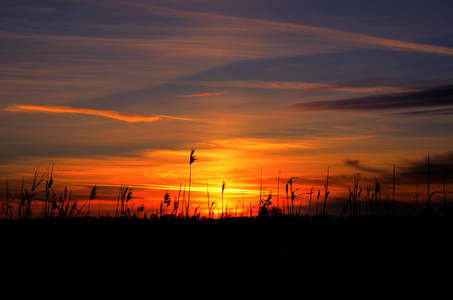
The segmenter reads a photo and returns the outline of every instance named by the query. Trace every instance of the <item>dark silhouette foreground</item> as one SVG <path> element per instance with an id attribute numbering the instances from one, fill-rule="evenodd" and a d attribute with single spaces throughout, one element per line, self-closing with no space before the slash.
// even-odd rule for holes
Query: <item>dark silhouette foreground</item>
<path id="1" fill-rule="evenodd" d="M 179 271 L 210 270 L 303 271 L 313 275 L 342 270 L 364 274 L 423 274 L 443 272 L 452 268 L 453 233 L 451 220 L 436 221 L 430 218 L 418 217 L 391 217 L 333 218 L 320 216 L 312 218 L 276 216 L 271 218 L 247 218 L 211 220 L 203 219 L 169 219 L 145 220 L 118 218 L 39 219 L 19 221 L 1 220 L 0 227 L 2 246 L 1 255 L 11 268 L 46 268 L 57 265 L 64 268 L 82 267 L 97 270 L 114 270 L 119 266 L 170 273 Z"/>

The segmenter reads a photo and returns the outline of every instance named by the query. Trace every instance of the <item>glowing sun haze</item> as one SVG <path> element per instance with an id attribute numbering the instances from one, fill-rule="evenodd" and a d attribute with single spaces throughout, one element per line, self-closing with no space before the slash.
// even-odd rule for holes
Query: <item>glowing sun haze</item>
<path id="1" fill-rule="evenodd" d="M 423 194 L 426 177 L 423 167 L 429 154 L 431 158 L 433 190 L 442 183 L 443 170 L 453 167 L 453 3 L 449 1 L 305 1 L 198 1 L 140 1 L 66 1 L 46 0 L 37 2 L 19 1 L 0 1 L 2 52 L 0 59 L 0 199 L 4 200 L 6 177 L 12 189 L 18 189 L 23 176 L 28 184 L 38 166 L 43 171 L 53 164 L 57 193 L 67 186 L 81 199 L 87 198 L 91 187 L 96 183 L 103 213 L 112 212 L 120 184 L 132 187 L 134 205 L 144 204 L 146 212 L 156 211 L 167 189 L 172 199 L 188 196 L 190 152 L 193 148 L 198 159 L 191 164 L 190 212 L 207 212 L 207 197 L 220 208 L 224 181 L 223 197 L 230 213 L 248 214 L 251 207 L 256 215 L 260 192 L 272 193 L 272 205 L 286 203 L 285 185 L 293 176 L 293 186 L 298 189 L 295 205 L 305 213 L 311 188 L 323 196 L 328 166 L 330 175 L 328 209 L 335 214 L 342 207 L 355 174 L 360 172 L 362 190 L 379 179 L 384 193 L 391 196 L 393 164 L 396 168 L 396 200 L 400 203 L 412 203 L 417 179 Z"/>

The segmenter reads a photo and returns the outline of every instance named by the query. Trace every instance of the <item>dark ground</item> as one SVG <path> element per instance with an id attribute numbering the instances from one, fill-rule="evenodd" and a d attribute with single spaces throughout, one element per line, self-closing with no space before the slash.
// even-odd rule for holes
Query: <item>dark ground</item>
<path id="1" fill-rule="evenodd" d="M 133 272 L 140 271 L 172 274 L 182 271 L 190 273 L 202 270 L 206 272 L 224 271 L 245 272 L 288 272 L 310 274 L 314 276 L 336 273 L 340 276 L 346 271 L 358 274 L 386 274 L 393 275 L 435 274 L 449 271 L 453 265 L 453 225 L 449 220 L 435 220 L 419 217 L 369 217 L 358 219 L 336 219 L 324 217 L 313 218 L 309 221 L 305 218 L 291 218 L 278 216 L 273 218 L 206 220 L 142 220 L 78 218 L 68 219 L 39 219 L 23 221 L 0 221 L 0 251 L 3 269 L 48 269 L 101 270 L 106 273 L 123 267 Z"/>

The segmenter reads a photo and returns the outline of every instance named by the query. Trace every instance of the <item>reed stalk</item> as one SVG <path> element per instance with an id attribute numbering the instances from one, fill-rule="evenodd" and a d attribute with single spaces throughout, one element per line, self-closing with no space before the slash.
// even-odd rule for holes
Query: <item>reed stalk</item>
<path id="1" fill-rule="evenodd" d="M 280 178 L 281 170 L 279 170 L 277 184 L 277 212 L 279 208 L 279 186 Z"/>
<path id="2" fill-rule="evenodd" d="M 326 213 L 326 204 L 327 198 L 330 193 L 328 190 L 329 182 L 329 169 L 332 167 L 328 166 L 327 169 L 327 173 L 325 187 L 324 199 L 323 212 L 322 214 L 325 215 Z"/>
<path id="3" fill-rule="evenodd" d="M 10 197 L 9 190 L 9 182 L 7 177 L 6 182 L 6 202 L 4 203 L 2 203 L 2 210 L 0 213 L 1 216 L 4 213 L 6 215 L 6 219 L 12 220 L 13 218 L 13 211 L 12 213 L 13 208 L 11 204 L 14 200 L 14 198 L 11 199 Z"/>
<path id="4" fill-rule="evenodd" d="M 308 213 L 309 219 L 311 215 L 311 206 L 312 200 L 313 190 L 314 186 L 313 186 L 308 194 L 310 195 L 309 202 L 309 206 Z"/>
<path id="5" fill-rule="evenodd" d="M 212 218 L 211 217 L 211 210 L 209 198 L 209 192 L 208 179 L 206 179 L 207 193 L 207 201 L 208 215 L 208 219 Z"/>
<path id="6" fill-rule="evenodd" d="M 194 156 L 195 149 L 194 151 L 193 147 L 191 150 L 189 166 L 189 184 L 188 197 L 187 201 L 186 216 L 189 217 L 190 198 L 191 182 L 191 169 L 192 163 L 196 160 L 197 160 L 196 156 Z"/>
<path id="7" fill-rule="evenodd" d="M 222 201 L 222 218 L 224 215 L 224 195 L 225 185 L 225 181 L 223 181 L 222 188 L 222 199 L 221 197 Z"/>
<path id="8" fill-rule="evenodd" d="M 444 170 L 443 177 L 443 188 L 444 202 L 444 206 L 446 209 L 447 205 L 446 190 L 446 178 L 447 170 Z"/>
<path id="9" fill-rule="evenodd" d="M 427 178 L 427 197 L 428 195 L 427 203 L 428 209 L 430 206 L 430 175 L 430 162 L 429 155 L 428 153 L 427 162 L 427 173 L 428 171 Z"/>
<path id="10" fill-rule="evenodd" d="M 395 213 L 395 164 L 393 164 L 393 181 L 392 198 L 392 215 L 396 214 Z"/>

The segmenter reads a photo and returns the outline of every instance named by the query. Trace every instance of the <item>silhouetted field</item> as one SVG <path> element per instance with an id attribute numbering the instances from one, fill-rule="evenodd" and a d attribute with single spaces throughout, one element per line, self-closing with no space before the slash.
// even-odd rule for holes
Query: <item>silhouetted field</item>
<path id="1" fill-rule="evenodd" d="M 155 213 L 142 216 L 143 206 L 134 209 L 130 201 L 132 193 L 129 187 L 120 185 L 114 217 L 96 215 L 93 202 L 98 188 L 94 185 L 89 196 L 78 205 L 71 191 L 66 190 L 58 194 L 53 188 L 52 168 L 41 174 L 36 170 L 31 186 L 27 187 L 22 180 L 21 189 L 12 194 L 6 181 L 5 200 L 2 204 L 0 224 L 0 256 L 3 269 L 21 275 L 30 270 L 53 270 L 76 271 L 92 275 L 116 272 L 120 269 L 127 273 L 154 272 L 163 276 L 174 276 L 179 273 L 208 272 L 274 272 L 306 277 L 344 276 L 345 274 L 391 276 L 438 274 L 449 272 L 453 266 L 453 209 L 446 199 L 452 193 L 447 191 L 445 182 L 446 172 L 443 173 L 443 189 L 429 192 L 429 177 L 427 182 L 428 194 L 426 206 L 419 208 L 418 197 L 414 198 L 413 211 L 406 213 L 397 206 L 394 194 L 382 200 L 380 183 L 376 179 L 374 188 L 367 186 L 365 198 L 360 200 L 359 175 L 354 176 L 354 184 L 339 216 L 331 216 L 326 213 L 326 201 L 329 194 L 329 167 L 327 173 L 323 198 L 320 191 L 314 196 L 311 188 L 308 214 L 303 215 L 293 205 L 295 193 L 290 179 L 286 185 L 286 209 L 281 210 L 271 205 L 271 194 L 266 195 L 261 189 L 257 215 L 236 218 L 225 209 L 212 218 L 212 205 L 207 198 L 208 217 L 201 217 L 197 210 L 189 214 L 189 197 L 169 213 L 170 198 L 166 195 Z M 437 194 L 443 195 L 443 204 L 430 203 L 431 197 Z M 312 199 L 320 202 L 320 209 L 310 210 Z M 41 207 L 41 215 L 32 212 L 33 203 Z M 393 172 L 393 191 L 395 190 L 395 172 Z M 190 164 L 196 159 L 191 151 Z M 180 204 L 179 197 L 172 204 Z"/>
<path id="2" fill-rule="evenodd" d="M 447 271 L 452 267 L 453 233 L 451 219 L 439 221 L 426 216 L 408 217 L 388 217 L 370 216 L 358 218 L 336 218 L 325 216 L 317 216 L 313 218 L 281 216 L 270 217 L 211 219 L 162 218 L 150 220 L 131 218 L 78 218 L 66 219 L 0 220 L 1 257 L 14 268 L 36 268 L 41 270 L 56 267 L 108 271 L 123 267 L 168 274 L 180 271 L 194 272 L 199 271 L 291 271 L 312 275 L 325 275 L 329 272 L 355 272 L 359 274 L 426 274 Z"/>

